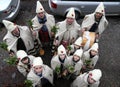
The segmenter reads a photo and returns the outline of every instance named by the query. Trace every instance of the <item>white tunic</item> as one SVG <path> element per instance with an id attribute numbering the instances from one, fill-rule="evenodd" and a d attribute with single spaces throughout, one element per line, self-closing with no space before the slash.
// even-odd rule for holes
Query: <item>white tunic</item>
<path id="1" fill-rule="evenodd" d="M 80 75 L 75 79 L 71 85 L 71 87 L 88 87 L 88 85 L 89 85 L 87 81 L 88 75 L 88 73 L 83 73 L 85 74 Z M 98 87 L 100 82 L 98 81 L 93 84 L 90 84 L 90 87 Z"/>
<path id="2" fill-rule="evenodd" d="M 12 50 L 16 55 L 17 49 L 17 42 L 20 37 L 21 39 L 22 38 L 23 41 L 27 50 L 28 55 L 29 54 L 35 51 L 34 48 L 34 42 L 33 37 L 31 33 L 31 32 L 27 26 L 18 26 L 19 30 L 20 30 L 20 34 L 19 38 L 15 37 L 15 36 L 12 35 L 11 32 L 8 31 L 4 38 L 2 39 L 7 43 L 8 47 L 8 51 Z"/>
<path id="3" fill-rule="evenodd" d="M 17 68 L 19 72 L 23 74 L 25 76 L 27 76 L 28 71 L 27 73 L 26 70 L 28 70 L 28 66 L 22 63 L 20 59 L 18 65 L 17 63 Z M 32 67 L 33 61 L 33 60 L 35 57 L 31 55 L 28 56 L 30 60 L 30 64 Z"/>
<path id="4" fill-rule="evenodd" d="M 87 30 L 89 30 L 95 22 L 95 15 L 94 17 L 95 13 L 90 14 L 85 16 L 81 26 L 83 28 L 81 29 L 87 28 Z M 99 34 L 102 34 L 104 30 L 105 30 L 108 25 L 108 22 L 106 18 L 104 17 L 106 16 L 103 16 L 100 21 L 99 25 L 98 26 L 97 32 L 99 32 Z"/>
<path id="5" fill-rule="evenodd" d="M 51 67 L 54 71 L 56 67 L 60 67 L 61 65 L 61 63 L 59 59 L 58 55 L 57 55 L 53 57 L 51 61 Z M 66 57 L 64 62 L 63 65 L 65 66 L 69 65 L 68 58 L 69 57 Z"/>
<path id="6" fill-rule="evenodd" d="M 85 60 L 91 60 L 90 66 L 91 64 L 92 66 L 93 64 L 94 68 L 99 58 L 99 55 L 97 55 L 92 58 L 90 58 L 90 53 L 89 55 L 90 50 L 89 50 L 85 52 L 84 51 L 83 56 L 82 58 L 85 64 Z"/>
<path id="7" fill-rule="evenodd" d="M 76 75 L 79 75 L 80 73 L 80 71 L 83 65 L 83 63 L 81 59 L 76 63 L 75 64 L 76 65 L 72 65 L 74 64 L 73 59 L 73 56 L 70 56 L 69 59 L 69 64 L 73 66 L 74 66 L 74 71 Z"/>
<path id="8" fill-rule="evenodd" d="M 60 38 L 57 40 L 59 41 L 58 44 L 60 44 L 62 40 L 65 41 L 71 42 L 74 38 L 74 42 L 78 37 L 79 35 L 78 31 L 80 30 L 80 26 L 76 21 L 75 19 L 72 25 L 68 25 L 66 22 L 66 20 L 65 20 L 61 22 L 58 22 L 57 24 L 58 28 L 59 28 L 57 33 L 56 36 L 56 37 Z"/>
<path id="9" fill-rule="evenodd" d="M 45 14 L 47 21 L 46 20 L 45 24 L 48 29 L 49 35 L 51 39 L 51 29 L 54 25 L 55 27 L 55 20 L 53 16 L 54 15 L 52 15 L 45 13 Z M 40 24 L 38 20 L 38 17 L 36 15 L 32 20 L 33 26 L 32 24 L 33 28 L 33 31 L 35 31 L 37 35 L 36 34 L 36 39 L 40 40 L 37 38 L 39 38 L 38 31 L 40 30 L 43 25 L 44 24 Z"/>
<path id="10" fill-rule="evenodd" d="M 53 84 L 53 70 L 46 65 L 43 65 L 42 77 L 40 77 L 37 75 L 35 73 L 32 67 L 31 71 L 28 73 L 27 78 L 27 79 L 32 81 L 33 85 L 33 87 L 34 87 L 39 84 L 41 84 L 41 80 L 40 79 L 44 77 L 45 78 L 52 84 Z"/>

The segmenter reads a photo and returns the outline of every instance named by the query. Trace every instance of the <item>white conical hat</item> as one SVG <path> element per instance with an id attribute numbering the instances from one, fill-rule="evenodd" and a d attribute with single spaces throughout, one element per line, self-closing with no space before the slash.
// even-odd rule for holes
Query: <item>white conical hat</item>
<path id="1" fill-rule="evenodd" d="M 90 49 L 91 50 L 97 51 L 97 53 L 99 48 L 98 43 L 94 43 Z"/>
<path id="2" fill-rule="evenodd" d="M 17 26 L 17 25 L 7 20 L 3 20 L 2 23 L 4 24 L 8 31 L 12 32 Z"/>
<path id="3" fill-rule="evenodd" d="M 96 9 L 95 12 L 99 12 L 100 13 L 105 14 L 105 11 L 103 2 L 101 2 Z"/>
<path id="4" fill-rule="evenodd" d="M 16 56 L 17 54 L 17 58 L 19 58 L 21 60 L 26 57 L 28 56 L 26 52 L 23 50 L 19 50 L 18 52 L 17 50 Z"/>
<path id="5" fill-rule="evenodd" d="M 66 54 L 66 51 L 64 46 L 62 45 L 61 44 L 58 48 L 58 55 L 62 54 Z"/>
<path id="6" fill-rule="evenodd" d="M 36 66 L 43 66 L 43 59 L 42 61 L 41 57 L 36 57 L 33 61 L 33 67 Z"/>
<path id="7" fill-rule="evenodd" d="M 45 11 L 42 5 L 39 1 L 37 1 L 36 12 L 37 13 L 44 12 Z"/>
<path id="8" fill-rule="evenodd" d="M 67 17 L 72 18 L 75 18 L 75 13 L 74 8 L 71 8 L 67 14 L 66 18 Z"/>
<path id="9" fill-rule="evenodd" d="M 81 46 L 82 41 L 82 37 L 79 37 L 75 42 L 74 44 L 80 46 Z"/>
<path id="10" fill-rule="evenodd" d="M 95 69 L 89 72 L 90 77 L 96 81 L 99 81 L 102 76 L 102 73 L 100 69 Z"/>
<path id="11" fill-rule="evenodd" d="M 83 54 L 83 50 L 81 49 L 79 49 L 75 51 L 74 55 L 76 55 L 80 57 L 81 58 Z"/>

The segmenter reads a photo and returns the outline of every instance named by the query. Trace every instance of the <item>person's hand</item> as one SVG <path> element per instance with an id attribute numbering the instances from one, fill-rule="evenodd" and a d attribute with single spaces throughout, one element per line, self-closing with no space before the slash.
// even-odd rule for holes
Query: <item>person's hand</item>
<path id="1" fill-rule="evenodd" d="M 32 35 L 35 36 L 37 35 L 36 31 L 32 31 Z"/>
<path id="2" fill-rule="evenodd" d="M 11 57 L 15 56 L 14 52 L 10 51 L 9 54 L 10 58 Z"/>
<path id="3" fill-rule="evenodd" d="M 54 40 L 53 45 L 58 46 L 59 45 L 59 41 L 58 40 Z"/>
<path id="4" fill-rule="evenodd" d="M 87 29 L 88 28 L 85 28 L 81 29 L 81 32 L 84 33 Z"/>
<path id="5" fill-rule="evenodd" d="M 55 33 L 53 32 L 51 32 L 51 37 L 54 37 L 55 35 Z"/>

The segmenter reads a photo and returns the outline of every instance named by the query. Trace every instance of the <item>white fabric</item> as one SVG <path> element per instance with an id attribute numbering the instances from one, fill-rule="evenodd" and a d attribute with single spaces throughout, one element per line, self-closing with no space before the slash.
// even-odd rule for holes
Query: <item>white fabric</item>
<path id="1" fill-rule="evenodd" d="M 98 6 L 95 11 L 96 12 L 102 13 L 104 16 L 105 12 L 104 5 L 102 1 Z"/>
<path id="2" fill-rule="evenodd" d="M 92 78 L 96 81 L 99 81 L 102 76 L 102 73 L 100 69 L 95 69 L 91 71 L 90 70 L 89 74 L 92 74 L 91 77 Z"/>
<path id="3" fill-rule="evenodd" d="M 58 37 L 59 38 L 58 43 L 59 44 L 61 44 L 62 39 L 64 41 L 68 41 L 69 42 L 73 40 L 74 38 L 74 42 L 78 37 L 79 35 L 78 31 L 80 30 L 80 26 L 76 21 L 75 19 L 73 23 L 74 24 L 69 25 L 65 22 L 67 21 L 65 20 L 61 22 L 59 22 L 56 24 L 58 28 L 59 28 L 57 34 L 56 32 L 56 37 Z"/>
<path id="4" fill-rule="evenodd" d="M 75 74 L 78 75 L 80 74 L 81 69 L 83 65 L 83 61 L 81 59 L 76 63 L 74 64 L 76 65 L 73 65 L 73 56 L 70 56 L 68 59 L 70 65 L 74 66 L 74 71 Z"/>
<path id="5" fill-rule="evenodd" d="M 96 67 L 95 66 L 99 58 L 99 55 L 98 54 L 96 55 L 92 58 L 90 58 L 90 53 L 89 55 L 90 51 L 89 49 L 87 52 L 86 50 L 83 54 L 82 59 L 85 64 L 85 60 L 91 60 L 90 66 L 94 65 L 92 66 Z"/>
<path id="6" fill-rule="evenodd" d="M 57 55 L 53 57 L 51 61 L 51 67 L 54 71 L 56 67 L 60 67 L 61 63 L 59 59 L 59 56 Z M 68 58 L 69 57 L 66 57 L 64 62 L 63 65 L 65 66 L 69 65 Z"/>
<path id="7" fill-rule="evenodd" d="M 87 79 L 88 77 L 88 73 L 83 73 L 85 74 L 80 75 L 75 79 L 71 85 L 71 87 L 88 87 L 89 83 L 88 85 Z M 98 87 L 100 82 L 101 81 L 98 81 L 93 84 L 90 84 L 90 87 Z"/>
<path id="8" fill-rule="evenodd" d="M 18 27 L 20 31 L 20 37 L 18 37 L 18 38 L 12 35 L 11 32 L 8 31 L 4 38 L 2 39 L 7 43 L 8 47 L 8 51 L 12 50 L 13 51 L 14 51 L 16 55 L 17 49 L 17 40 L 21 37 L 24 43 L 27 50 L 27 52 L 32 49 L 34 48 L 34 42 L 33 37 L 30 30 L 27 26 L 18 26 Z"/>
<path id="9" fill-rule="evenodd" d="M 27 75 L 26 69 L 28 69 L 28 66 L 22 63 L 20 59 L 19 62 L 17 65 L 17 67 L 18 71 L 26 77 Z M 30 64 L 32 67 L 33 61 L 35 58 L 34 56 L 30 55 L 28 57 L 30 60 Z"/>
<path id="10" fill-rule="evenodd" d="M 53 70 L 49 67 L 47 65 L 43 65 L 42 77 L 40 77 L 37 75 L 35 73 L 33 67 L 27 76 L 27 79 L 32 81 L 33 85 L 33 87 L 35 87 L 37 84 L 41 84 L 41 80 L 40 79 L 44 77 L 45 78 L 52 84 L 53 84 Z"/>
<path id="11" fill-rule="evenodd" d="M 86 33 L 83 35 L 86 35 L 82 37 L 87 39 L 87 41 L 83 48 L 84 51 L 88 50 L 90 46 L 90 42 L 91 38 L 89 34 L 91 33 L 88 31 L 83 32 Z"/>
<path id="12" fill-rule="evenodd" d="M 21 60 L 26 57 L 28 56 L 26 52 L 22 50 L 19 50 L 19 52 L 18 50 L 16 54 L 18 59 L 19 57 L 20 59 Z"/>
<path id="13" fill-rule="evenodd" d="M 75 18 L 75 13 L 74 8 L 70 8 L 69 12 L 67 13 L 66 17 L 71 18 Z"/>
<path id="14" fill-rule="evenodd" d="M 3 20 L 2 22 L 5 26 L 8 31 L 12 32 L 17 26 L 17 25 L 7 20 Z"/>
<path id="15" fill-rule="evenodd" d="M 83 50 L 81 49 L 79 49 L 75 51 L 74 55 L 76 55 L 80 57 L 81 58 L 83 54 Z"/>
<path id="16" fill-rule="evenodd" d="M 83 20 L 82 24 L 81 28 L 82 26 L 82 29 L 87 28 L 85 29 L 89 30 L 95 22 L 95 15 L 94 17 L 95 13 L 91 13 L 93 14 L 86 15 Z M 104 30 L 105 30 L 108 25 L 108 21 L 106 19 L 104 15 L 103 15 L 98 26 L 97 32 L 100 34 L 102 34 Z"/>
<path id="17" fill-rule="evenodd" d="M 67 55 L 66 54 L 66 50 L 63 45 L 60 45 L 58 48 L 58 55 L 63 54 Z"/>
<path id="18" fill-rule="evenodd" d="M 40 13 L 45 11 L 42 5 L 39 1 L 37 1 L 36 12 L 36 13 Z"/>
<path id="19" fill-rule="evenodd" d="M 90 49 L 91 50 L 97 51 L 97 53 L 99 48 L 98 47 L 98 43 L 94 43 Z"/>
<path id="20" fill-rule="evenodd" d="M 55 27 L 55 21 L 54 16 L 46 13 L 45 14 L 47 21 L 46 20 L 45 24 L 48 29 L 49 35 L 51 39 L 51 29 L 54 25 Z M 37 38 L 40 43 L 39 37 L 39 34 L 38 33 L 41 28 L 43 25 L 44 24 L 40 24 L 38 20 L 38 17 L 36 15 L 32 20 L 33 26 L 32 24 L 33 28 L 33 31 L 35 31 L 37 35 L 35 36 L 36 40 Z"/>
<path id="21" fill-rule="evenodd" d="M 41 57 L 36 57 L 33 61 L 33 67 L 38 66 L 43 66 L 43 59 L 42 61 Z"/>
<path id="22" fill-rule="evenodd" d="M 75 42 L 74 44 L 80 46 L 81 46 L 82 41 L 82 37 L 79 37 Z"/>

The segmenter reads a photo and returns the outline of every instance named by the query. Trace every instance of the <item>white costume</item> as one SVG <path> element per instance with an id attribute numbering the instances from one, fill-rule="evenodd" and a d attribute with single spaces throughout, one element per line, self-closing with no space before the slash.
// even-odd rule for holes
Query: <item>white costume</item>
<path id="1" fill-rule="evenodd" d="M 42 60 L 39 56 L 37 59 L 36 57 L 33 61 L 33 67 L 38 66 L 42 66 L 43 67 L 42 76 L 41 77 L 37 75 L 34 71 L 34 68 L 32 68 L 30 72 L 28 74 L 27 79 L 32 81 L 33 85 L 33 87 L 36 87 L 34 86 L 39 85 L 41 87 L 41 83 L 42 85 L 41 80 L 43 78 L 44 78 L 48 80 L 52 85 L 53 83 L 53 70 L 46 65 L 44 65 Z"/>
<path id="2" fill-rule="evenodd" d="M 82 58 L 85 65 L 85 61 L 90 60 L 91 62 L 90 61 L 90 66 L 96 67 L 95 66 L 99 58 L 99 55 L 98 54 L 91 58 L 90 57 L 90 51 L 93 50 L 97 52 L 98 52 L 98 43 L 94 43 L 91 48 L 87 51 L 83 53 L 83 57 Z"/>
<path id="3" fill-rule="evenodd" d="M 88 32 L 92 29 L 91 28 L 94 30 L 95 28 L 95 34 L 96 32 L 99 36 L 100 37 L 95 39 L 98 43 L 98 41 L 101 36 L 101 35 L 106 28 L 107 28 L 108 24 L 108 22 L 105 16 L 105 11 L 103 3 L 101 2 L 96 9 L 94 13 L 86 15 L 83 20 L 81 27 L 81 28 L 86 30 L 87 32 L 85 34 L 86 39 L 87 37 L 87 41 L 84 47 L 84 51 L 87 51 L 88 50 L 90 46 L 90 42 L 93 37 L 92 38 L 88 35 L 90 35 L 90 32 Z M 99 22 L 95 20 L 95 18 L 96 20 L 95 15 L 97 12 L 103 14 L 103 15 L 100 20 Z"/>
<path id="4" fill-rule="evenodd" d="M 77 39 L 79 35 L 78 31 L 80 30 L 80 25 L 76 22 L 75 17 L 75 15 L 74 8 L 71 8 L 66 17 L 69 18 L 73 18 L 74 20 L 74 21 L 71 25 L 67 24 L 66 18 L 64 21 L 60 22 L 57 23 L 57 27 L 59 28 L 57 34 L 56 33 L 56 38 L 58 38 L 58 44 L 61 44 L 62 41 L 67 41 L 68 43 L 72 43 L 73 42 Z"/>
<path id="5" fill-rule="evenodd" d="M 18 51 L 17 52 L 17 57 L 19 60 L 18 65 L 17 63 L 17 68 L 19 72 L 23 74 L 25 76 L 27 76 L 28 72 L 30 69 L 28 67 L 28 63 L 27 65 L 22 63 L 21 60 L 26 57 L 30 58 L 29 59 L 29 65 L 32 66 L 33 60 L 35 57 L 31 55 L 27 55 L 25 51 L 21 50 L 20 50 Z"/>
<path id="6" fill-rule="evenodd" d="M 108 22 L 105 16 L 105 12 L 103 3 L 100 3 L 96 9 L 94 13 L 90 14 L 85 16 L 81 26 L 83 30 L 85 27 L 88 31 L 95 22 L 95 13 L 98 12 L 103 14 L 103 15 L 98 26 L 98 28 L 96 32 L 100 33 L 98 34 L 102 34 L 102 33 L 106 28 L 108 24 Z"/>
<path id="7" fill-rule="evenodd" d="M 77 49 L 76 47 L 75 49 L 75 45 L 79 46 L 78 50 L 79 49 L 80 49 L 82 45 L 82 37 L 80 37 L 73 43 L 75 44 L 70 45 L 71 48 L 70 53 L 74 53 Z"/>
<path id="8" fill-rule="evenodd" d="M 99 81 L 102 75 L 102 74 L 101 70 L 97 69 L 95 69 L 89 72 L 90 73 L 85 73 L 77 77 L 71 85 L 71 87 L 88 87 L 88 85 L 91 87 L 98 87 L 100 82 L 101 81 Z M 87 79 L 88 79 L 89 74 L 93 75 L 90 77 L 96 81 L 96 82 L 92 84 L 89 84 Z"/>
<path id="9" fill-rule="evenodd" d="M 51 61 L 51 66 L 54 71 L 56 68 L 56 67 L 60 67 L 61 65 L 62 63 L 63 65 L 65 68 L 68 64 L 68 56 L 67 58 L 65 47 L 64 49 L 63 45 L 60 45 L 58 48 L 58 55 L 54 56 Z M 64 63 L 63 63 L 60 62 L 59 57 L 60 54 L 65 54 L 66 56 L 65 61 L 64 59 Z"/>
<path id="10" fill-rule="evenodd" d="M 74 73 L 77 75 L 81 74 L 80 73 L 80 71 L 83 65 L 83 61 L 81 59 L 83 52 L 83 50 L 81 49 L 77 49 L 79 50 L 76 50 L 73 56 L 71 56 L 69 57 L 69 61 L 70 65 L 74 67 Z M 80 57 L 79 61 L 75 62 L 73 60 L 74 55 L 75 55 L 79 57 Z"/>
<path id="11" fill-rule="evenodd" d="M 35 54 L 34 43 L 33 37 L 30 30 L 27 26 L 20 26 L 16 25 L 13 23 L 9 21 L 5 20 L 3 20 L 3 24 L 4 24 L 8 31 L 4 38 L 2 39 L 7 43 L 8 47 L 8 51 L 12 50 L 16 55 L 16 53 L 18 50 L 17 51 L 17 46 L 18 42 L 17 42 L 20 37 L 23 41 L 26 49 L 26 52 L 29 54 Z M 11 32 L 16 28 L 17 27 L 18 27 L 20 32 L 20 36 L 18 37 L 13 36 Z"/>
<path id="12" fill-rule="evenodd" d="M 47 21 L 44 23 L 39 23 L 37 14 L 32 20 L 33 25 L 32 23 L 33 29 L 33 31 L 37 33 L 36 34 L 35 38 L 38 39 L 39 43 L 41 41 L 37 38 L 39 38 L 39 34 L 38 33 L 40 29 L 41 31 L 42 26 L 45 25 L 46 25 L 46 26 L 48 30 L 49 36 L 51 39 L 51 29 L 54 25 L 55 27 L 55 20 L 53 16 L 54 15 L 51 15 L 47 13 L 46 13 L 42 5 L 38 0 L 37 2 L 36 13 L 38 13 L 45 12 L 46 19 Z"/>

